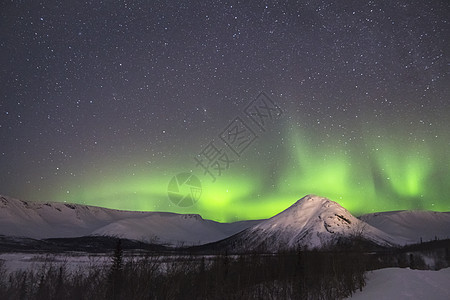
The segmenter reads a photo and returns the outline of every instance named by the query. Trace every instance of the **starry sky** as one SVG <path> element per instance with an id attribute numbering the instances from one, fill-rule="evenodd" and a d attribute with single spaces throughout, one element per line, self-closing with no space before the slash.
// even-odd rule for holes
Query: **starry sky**
<path id="1" fill-rule="evenodd" d="M 272 216 L 307 194 L 314 193 L 338 202 L 356 215 L 378 211 L 410 209 L 450 210 L 450 89 L 449 68 L 450 7 L 448 1 L 338 1 L 312 0 L 308 1 L 1 1 L 0 13 L 0 193 L 26 200 L 69 202 L 130 210 L 153 210 L 200 214 L 206 218 L 222 221 L 263 218 Z M 201 195 L 192 206 L 180 207 L 168 199 L 168 183 L 179 173 L 192 173 L 201 183 Z"/>

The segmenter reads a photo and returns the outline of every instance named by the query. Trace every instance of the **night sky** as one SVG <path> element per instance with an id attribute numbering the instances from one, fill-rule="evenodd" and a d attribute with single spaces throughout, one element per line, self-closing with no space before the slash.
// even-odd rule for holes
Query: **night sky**
<path id="1" fill-rule="evenodd" d="M 35 201 L 63 201 L 130 210 L 153 210 L 200 214 L 206 218 L 223 221 L 271 217 L 307 194 L 313 193 L 335 200 L 355 214 L 389 210 L 416 209 L 450 211 L 450 56 L 450 6 L 448 1 L 319 1 L 75 1 L 1 1 L 0 14 L 0 194 Z M 185 172 L 194 174 L 201 182 L 201 196 L 195 204 L 185 207 L 176 206 L 168 197 L 168 185 L 174 175 Z"/>

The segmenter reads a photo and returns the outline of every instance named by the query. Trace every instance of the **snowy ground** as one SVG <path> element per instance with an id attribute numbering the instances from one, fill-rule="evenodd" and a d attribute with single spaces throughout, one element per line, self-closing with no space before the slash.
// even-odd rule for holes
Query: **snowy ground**
<path id="1" fill-rule="evenodd" d="M 358 291 L 349 299 L 377 299 L 424 299 L 428 300 L 439 299 L 450 299 L 450 268 L 442 269 L 438 271 L 420 270 L 412 270 L 408 268 L 387 268 L 367 273 L 367 283 L 362 292 Z M 0 255 L 0 261 L 4 261 L 7 273 L 22 270 L 38 270 L 43 267 L 64 265 L 68 271 L 86 271 L 93 267 L 107 267 L 111 262 L 111 256 L 106 254 L 93 254 L 81 253 L 59 254 L 15 253 L 5 253 Z M 177 256 L 165 256 L 156 258 L 161 264 L 162 268 L 167 263 L 181 258 Z M 131 259 L 134 255 L 125 255 L 125 259 Z"/>
<path id="2" fill-rule="evenodd" d="M 387 268 L 368 273 L 367 285 L 362 292 L 357 291 L 351 299 L 362 299 L 366 300 L 375 299 L 379 300 L 384 299 L 424 299 L 428 300 L 441 299 L 450 299 L 450 268 L 442 269 L 438 271 L 402 269 L 403 268 Z"/>
<path id="3" fill-rule="evenodd" d="M 0 262 L 4 263 L 4 267 L 8 274 L 18 271 L 30 271 L 28 270 L 38 271 L 50 267 L 57 267 L 64 266 L 69 273 L 77 272 L 81 271 L 86 272 L 94 268 L 109 268 L 112 263 L 112 254 L 100 253 L 96 254 L 81 252 L 75 252 L 59 254 L 25 253 L 18 252 L 14 253 L 0 253 Z M 147 257 L 143 254 L 138 252 L 134 253 L 124 252 L 124 262 L 132 261 L 137 262 L 144 259 L 148 259 L 157 264 L 164 270 L 174 262 L 185 260 L 195 260 L 206 259 L 207 262 L 214 258 L 214 255 L 188 256 L 173 255 L 155 256 Z"/>
<path id="4" fill-rule="evenodd" d="M 104 266 L 111 263 L 111 256 L 103 254 L 98 255 L 82 253 L 60 254 L 50 254 L 26 253 L 5 253 L 0 255 L 0 261 L 4 261 L 4 266 L 8 272 L 13 272 L 21 270 L 38 270 L 43 267 L 54 266 L 65 266 L 70 271 L 86 270 L 93 267 Z"/>

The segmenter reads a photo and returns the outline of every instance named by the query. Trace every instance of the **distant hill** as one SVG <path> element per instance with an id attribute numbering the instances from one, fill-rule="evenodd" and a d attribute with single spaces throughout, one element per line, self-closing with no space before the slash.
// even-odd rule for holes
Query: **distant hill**
<path id="1" fill-rule="evenodd" d="M 203 219 L 200 215 L 186 214 L 179 214 L 164 212 L 145 212 L 123 211 L 83 205 L 60 203 L 44 203 L 23 201 L 0 195 L 0 235 L 32 238 L 36 239 L 59 238 L 69 238 L 93 235 L 118 237 L 151 243 L 177 246 L 202 244 L 220 240 L 241 231 L 250 226 L 257 224 L 260 221 L 243 221 L 232 223 L 222 223 Z"/>

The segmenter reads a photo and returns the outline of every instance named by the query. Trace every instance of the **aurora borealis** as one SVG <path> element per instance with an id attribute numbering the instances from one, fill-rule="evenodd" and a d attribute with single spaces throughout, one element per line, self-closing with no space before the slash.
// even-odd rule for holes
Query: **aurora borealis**
<path id="1" fill-rule="evenodd" d="M 450 8 L 447 1 L 348 1 L 344 3 L 328 1 L 268 2 L 240 2 L 150 1 L 75 2 L 44 1 L 39 3 L 6 2 L 0 10 L 0 76 L 2 89 L 0 104 L 0 194 L 36 201 L 63 201 L 130 210 L 151 210 L 201 214 L 205 218 L 221 221 L 267 218 L 284 209 L 306 194 L 317 194 L 338 202 L 354 214 L 391 210 L 416 209 L 450 211 L 450 104 L 449 55 Z M 220 139 L 220 134 L 238 116 L 258 136 L 240 156 L 230 153 L 233 161 L 214 182 L 196 164 L 195 157 L 212 141 L 224 151 L 228 148 Z M 174 206 L 168 199 L 167 188 L 172 177 L 183 172 L 193 172 L 202 182 L 202 195 L 195 205 L 187 207 Z M 262 129 L 245 114 L 245 107 L 263 91 L 282 109 L 282 115 Z"/>

